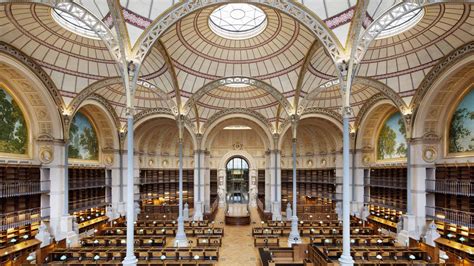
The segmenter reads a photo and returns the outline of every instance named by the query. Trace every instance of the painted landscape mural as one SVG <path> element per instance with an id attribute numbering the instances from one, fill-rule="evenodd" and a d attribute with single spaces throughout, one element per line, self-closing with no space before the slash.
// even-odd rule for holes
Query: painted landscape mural
<path id="1" fill-rule="evenodd" d="M 450 126 L 449 131 L 449 152 L 451 153 L 470 152 L 474 151 L 474 89 L 470 89 L 472 90 L 465 96 L 457 107 L 453 115 Z"/>
<path id="2" fill-rule="evenodd" d="M 396 112 L 388 117 L 384 122 L 381 129 L 378 137 L 377 148 L 377 159 L 380 160 L 394 159 L 405 158 L 407 149 L 406 140 L 406 131 L 404 123 L 400 112 Z"/>
<path id="3" fill-rule="evenodd" d="M 26 122 L 20 108 L 13 98 L 4 88 L 0 87 L 0 152 L 4 153 L 23 154 L 27 153 L 28 143 L 28 136 Z"/>
<path id="4" fill-rule="evenodd" d="M 70 143 L 69 146 L 69 158 L 75 159 L 90 160 L 98 160 L 99 152 L 98 142 L 96 133 L 91 123 L 87 117 L 83 113 L 78 112 L 74 117 L 71 124 L 69 136 Z"/>

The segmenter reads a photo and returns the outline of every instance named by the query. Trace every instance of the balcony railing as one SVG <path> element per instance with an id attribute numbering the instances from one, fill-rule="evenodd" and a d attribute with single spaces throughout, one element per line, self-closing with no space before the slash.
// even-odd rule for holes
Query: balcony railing
<path id="1" fill-rule="evenodd" d="M 111 186 L 111 179 L 109 178 L 106 179 L 92 180 L 69 181 L 69 189 L 71 190 L 75 190 L 93 188 L 98 188 L 102 187 Z"/>
<path id="2" fill-rule="evenodd" d="M 49 192 L 50 188 L 50 181 L 49 180 L 45 181 L 27 181 L 29 182 L 23 181 L 4 181 L 0 182 L 0 198 L 12 197 L 26 195 L 38 194 L 42 193 Z"/>
<path id="3" fill-rule="evenodd" d="M 399 200 L 390 199 L 378 197 L 370 196 L 365 196 L 364 198 L 364 202 L 370 204 L 392 209 L 400 211 L 406 211 L 406 202 Z"/>
<path id="4" fill-rule="evenodd" d="M 426 191 L 431 192 L 449 194 L 465 196 L 474 196 L 474 182 L 471 180 L 441 180 L 427 179 L 426 182 Z"/>
<path id="5" fill-rule="evenodd" d="M 71 212 L 83 210 L 97 207 L 101 207 L 109 205 L 111 201 L 111 197 L 101 196 L 103 197 L 88 198 L 80 200 L 69 202 L 69 211 Z"/>
<path id="6" fill-rule="evenodd" d="M 10 228 L 16 228 L 14 227 L 24 226 L 35 222 L 39 222 L 43 218 L 49 217 L 49 208 L 34 208 L 25 210 L 6 213 L 0 214 L 0 230 L 4 231 Z"/>
<path id="7" fill-rule="evenodd" d="M 466 226 L 471 228 L 474 227 L 474 213 L 470 212 L 466 212 L 457 210 L 443 208 L 439 207 L 427 206 L 426 209 L 426 213 L 427 217 L 445 222 L 452 223 L 458 225 Z"/>

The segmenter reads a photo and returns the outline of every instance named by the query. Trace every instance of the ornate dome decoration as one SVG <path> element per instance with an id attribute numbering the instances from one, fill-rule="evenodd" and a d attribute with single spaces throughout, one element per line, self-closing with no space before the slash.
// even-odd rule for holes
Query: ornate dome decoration
<path id="1" fill-rule="evenodd" d="M 233 4 L 227 4 L 218 8 L 211 13 L 209 17 L 209 26 L 212 31 L 222 37 L 230 39 L 247 39 L 258 35 L 264 30 L 267 24 L 267 18 L 263 10 L 253 5 L 242 3 L 235 3 Z"/>

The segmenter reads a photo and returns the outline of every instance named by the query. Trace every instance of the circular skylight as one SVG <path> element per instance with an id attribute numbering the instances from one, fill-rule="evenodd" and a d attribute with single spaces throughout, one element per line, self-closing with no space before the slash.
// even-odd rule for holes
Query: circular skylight
<path id="1" fill-rule="evenodd" d="M 267 17 L 263 10 L 253 5 L 240 3 L 233 3 L 224 5 L 214 10 L 209 17 L 209 25 L 212 31 L 224 38 L 233 39 L 245 39 L 253 37 L 261 33 L 265 28 L 267 24 Z"/>
<path id="2" fill-rule="evenodd" d="M 423 18 L 424 14 L 424 9 L 422 8 L 418 8 L 402 16 L 388 25 L 388 26 L 379 33 L 376 39 L 379 39 L 388 37 L 393 36 L 408 30 L 414 26 Z M 413 4 L 411 5 L 415 5 L 417 4 Z M 406 3 L 409 4 L 411 3 Z"/>
<path id="3" fill-rule="evenodd" d="M 51 11 L 53 19 L 61 26 L 69 31 L 84 37 L 95 39 L 100 39 L 96 32 L 85 23 L 74 16 L 58 9 L 52 8 L 52 11 Z"/>

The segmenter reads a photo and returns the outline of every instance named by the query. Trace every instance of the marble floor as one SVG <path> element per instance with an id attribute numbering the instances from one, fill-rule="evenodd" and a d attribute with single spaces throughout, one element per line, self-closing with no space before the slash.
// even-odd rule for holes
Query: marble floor
<path id="1" fill-rule="evenodd" d="M 253 244 L 252 229 L 253 223 L 260 223 L 260 219 L 256 208 L 250 208 L 251 216 L 251 225 L 245 226 L 230 226 L 224 225 L 224 209 L 220 208 L 215 220 L 219 225 L 221 221 L 224 226 L 224 236 L 222 246 L 220 249 L 219 263 L 216 265 L 229 266 L 237 266 L 258 265 L 258 251 Z"/>

